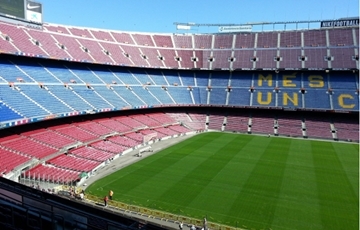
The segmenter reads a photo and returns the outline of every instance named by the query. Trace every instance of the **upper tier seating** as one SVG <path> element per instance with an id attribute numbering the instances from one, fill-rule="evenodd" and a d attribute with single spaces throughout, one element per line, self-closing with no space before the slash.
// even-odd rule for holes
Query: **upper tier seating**
<path id="1" fill-rule="evenodd" d="M 127 44 L 131 44 L 131 45 L 135 44 L 135 42 L 131 35 L 129 33 L 123 32 L 119 32 L 111 31 L 110 33 L 115 39 L 118 43 Z"/>
<path id="2" fill-rule="evenodd" d="M 157 47 L 172 47 L 175 45 L 173 45 L 171 36 L 167 35 L 153 35 L 153 38 Z"/>
<path id="3" fill-rule="evenodd" d="M 355 49 L 358 44 L 354 44 L 353 38 L 357 33 L 357 28 L 336 28 L 317 30 L 270 32 L 258 32 L 235 34 L 162 34 L 119 32 L 76 27 L 45 24 L 43 30 L 35 29 L 3 22 L 0 25 L 1 36 L 0 43 L 4 53 L 22 53 L 37 56 L 97 63 L 145 67 L 188 68 L 207 68 L 211 69 L 222 68 L 279 68 L 274 60 L 277 55 L 274 49 L 279 49 L 281 59 L 280 66 L 284 66 L 282 62 L 291 63 L 291 67 L 285 65 L 285 68 L 300 68 L 299 63 L 303 63 L 305 68 L 328 68 L 328 62 L 334 62 L 334 68 L 356 68 Z M 323 60 L 327 55 L 323 48 L 327 46 L 337 48 L 330 54 L 333 58 L 327 62 Z M 299 53 L 303 49 L 305 60 L 299 61 Z M 341 64 L 337 61 L 345 58 L 349 62 Z M 289 50 L 294 50 L 290 56 Z M 257 60 L 253 61 L 254 55 Z M 343 49 L 348 51 L 342 53 Z"/>
<path id="4" fill-rule="evenodd" d="M 12 24 L 8 24 L 0 22 L 0 28 L 1 34 L 5 35 L 5 40 L 4 43 L 6 43 L 5 41 L 8 41 L 7 43 L 11 43 L 14 46 L 12 47 L 7 44 L 4 44 L 1 49 L 3 50 L 5 48 L 10 48 L 9 52 L 20 52 L 18 51 L 26 52 L 43 56 L 47 56 L 45 51 L 41 49 L 41 47 L 35 44 L 35 41 L 31 40 L 27 33 L 26 33 L 28 29 L 24 27 L 18 27 Z M 3 41 L 1 38 L 0 40 Z"/>

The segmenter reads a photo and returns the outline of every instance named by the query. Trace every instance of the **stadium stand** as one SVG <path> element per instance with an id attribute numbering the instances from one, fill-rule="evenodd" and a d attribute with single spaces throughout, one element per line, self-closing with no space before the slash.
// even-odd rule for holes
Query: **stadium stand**
<path id="1" fill-rule="evenodd" d="M 81 172 L 90 172 L 100 165 L 100 163 L 96 161 L 80 158 L 73 155 L 70 155 L 64 154 L 59 156 L 58 156 L 47 161 L 46 163 L 49 164 L 62 168 L 76 171 Z"/>
<path id="2" fill-rule="evenodd" d="M 92 146 L 92 147 L 83 146 L 79 148 L 74 149 L 70 151 L 69 152 L 69 153 L 79 157 L 96 161 L 103 162 L 110 159 L 114 157 L 114 154 L 109 151 L 100 150 L 100 149 L 93 145 Z"/>
<path id="3" fill-rule="evenodd" d="M 5 122 L 25 117 L 44 117 L 59 114 L 100 111 L 107 108 L 112 109 L 142 106 L 171 105 L 187 105 L 191 104 L 272 107 L 349 110 L 353 111 L 359 108 L 359 104 L 356 95 L 358 88 L 358 76 L 349 72 L 325 74 L 320 74 L 316 72 L 307 72 L 300 75 L 293 73 L 270 73 L 266 72 L 242 74 L 238 72 L 223 73 L 202 71 L 190 72 L 143 69 L 127 69 L 108 66 L 108 67 L 85 64 L 65 63 L 8 56 L 2 56 L 3 81 L 1 99 L 3 104 L 2 109 L 9 117 Z M 144 115 L 132 115 L 128 117 L 118 117 L 114 120 L 102 121 L 105 125 L 94 122 L 86 122 L 60 127 L 52 126 L 50 130 L 42 134 L 30 135 L 29 140 L 35 140 L 59 148 L 63 146 L 70 145 L 76 141 L 87 142 L 116 131 L 122 133 L 146 127 L 159 127 L 161 138 L 165 134 L 174 135 L 161 127 L 165 120 L 155 121 Z M 293 132 L 289 121 L 278 120 L 279 126 L 274 128 L 274 123 L 264 118 L 255 116 L 250 118 L 251 124 L 251 132 L 273 133 L 281 135 L 301 135 L 297 129 Z M 266 66 L 262 61 L 273 64 L 277 62 L 267 54 L 275 44 L 275 37 L 281 37 L 285 40 L 282 46 L 292 42 L 290 33 L 274 33 L 270 35 L 260 35 L 260 41 L 269 36 L 273 39 L 265 44 L 257 43 L 261 46 L 270 46 L 258 51 L 255 66 L 259 65 Z M 204 115 L 200 118 L 191 113 L 188 119 L 174 119 L 195 130 L 202 130 L 208 121 L 208 128 L 222 130 L 222 124 L 226 115 L 221 115 L 221 121 L 216 122 L 212 114 L 207 121 Z M 200 43 L 195 46 L 211 48 L 210 41 L 216 41 L 215 46 L 219 46 L 233 39 L 233 36 L 225 36 L 218 39 L 213 36 L 205 36 L 208 41 L 201 41 L 200 37 L 194 38 Z M 237 118 L 230 118 L 225 130 L 240 131 L 247 132 L 247 127 L 245 123 L 239 127 L 232 124 Z M 319 132 L 315 133 L 310 128 L 306 128 L 307 136 L 331 138 L 338 135 L 323 135 Z M 139 134 L 129 134 L 140 144 L 143 137 Z M 51 138 L 47 138 L 46 134 L 59 137 L 59 142 L 51 142 Z M 315 31 L 308 36 L 322 37 L 322 33 Z M 295 33 L 294 46 L 298 46 L 298 33 Z M 340 35 L 334 32 L 331 38 L 336 41 Z M 306 120 L 307 125 L 320 126 L 316 123 Z M 322 47 L 325 43 L 320 39 L 317 45 Z M 125 149 L 120 147 L 112 152 L 121 152 Z M 347 31 L 345 36 L 349 37 L 353 31 Z M 345 38 L 346 44 L 351 43 L 351 39 Z M 46 153 L 38 157 L 43 158 L 51 153 Z M 351 139 L 357 140 L 354 135 L 349 135 Z M 292 50 L 283 50 L 290 55 Z M 342 137 L 341 128 L 337 133 Z M 289 61 L 285 66 L 292 66 Z M 322 50 L 316 48 L 315 53 Z M 306 57 L 312 59 L 311 54 Z M 266 122 L 271 124 L 265 127 Z M 134 143 L 128 147 L 136 146 Z"/>
<path id="4" fill-rule="evenodd" d="M 52 146 L 57 148 L 57 150 L 75 143 L 76 141 L 73 139 L 69 137 L 65 136 L 53 131 L 44 129 L 39 129 L 34 132 L 28 133 L 22 133 L 22 135 L 27 136 L 31 138 L 40 142 L 45 143 Z"/>
<path id="5" fill-rule="evenodd" d="M 228 131 L 232 131 L 245 133 L 248 132 L 249 120 L 249 116 L 247 113 L 241 112 L 230 112 L 229 114 L 228 112 L 226 119 L 226 123 L 225 130 Z"/>
<path id="6" fill-rule="evenodd" d="M 75 181 L 79 179 L 79 173 L 75 171 L 72 170 L 59 168 L 51 165 L 41 164 L 37 166 L 25 172 L 24 172 L 22 176 L 28 179 L 39 180 L 51 182 L 56 183 L 70 183 L 71 181 Z"/>
<path id="7" fill-rule="evenodd" d="M 124 146 L 118 145 L 109 141 L 105 140 L 100 141 L 90 144 L 91 147 L 108 152 L 115 154 L 118 154 L 123 152 L 126 148 Z"/>
<path id="8" fill-rule="evenodd" d="M 109 141 L 122 145 L 128 147 L 133 147 L 138 145 L 142 143 L 142 139 L 141 141 L 137 141 L 130 138 L 126 136 L 116 136 L 108 138 Z"/>
<path id="9" fill-rule="evenodd" d="M 57 149 L 51 146 L 44 144 L 40 143 L 35 140 L 21 136 L 16 136 L 18 137 L 14 137 L 10 140 L 2 141 L 0 141 L 0 147 L 6 148 L 10 150 L 15 151 L 22 154 L 39 159 L 41 159 L 57 152 Z"/>
<path id="10" fill-rule="evenodd" d="M 212 114 L 208 116 L 208 128 L 211 129 L 219 130 L 223 130 L 224 119 L 224 115 L 222 114 L 218 115 L 216 114 Z"/>
<path id="11" fill-rule="evenodd" d="M 0 127 L 2 131 L 0 139 L 0 176 L 16 180 L 20 177 L 31 182 L 42 181 L 53 183 L 75 183 L 82 179 L 78 176 L 84 172 L 91 173 L 125 152 L 145 146 L 145 136 L 156 134 L 152 141 L 209 130 L 264 134 L 302 138 L 317 138 L 341 141 L 359 141 L 359 124 L 358 27 L 312 29 L 284 31 L 267 31 L 221 34 L 164 34 L 112 31 L 51 24 L 44 24 L 37 28 L 8 22 L 0 22 L 0 71 Z M 9 216 L 0 215 L 2 225 L 7 226 Z"/>
<path id="12" fill-rule="evenodd" d="M 67 124 L 63 125 L 50 127 L 51 130 L 55 131 L 60 134 L 63 135 L 67 136 L 74 139 L 78 141 L 85 142 L 92 140 L 98 137 L 99 137 L 99 135 L 91 133 L 91 132 L 81 129 L 73 124 Z"/>
<path id="13" fill-rule="evenodd" d="M 276 122 L 275 127 L 277 130 L 277 134 L 282 135 L 294 136 L 301 137 L 302 135 L 302 120 L 301 116 L 297 115 L 289 116 L 285 114 L 279 114 L 278 113 Z"/>
<path id="14" fill-rule="evenodd" d="M 30 160 L 30 157 L 25 155 L 18 154 L 9 150 L 0 148 L 1 163 L 0 168 L 0 173 L 2 174 L 0 175 L 9 173 L 17 167 Z"/>

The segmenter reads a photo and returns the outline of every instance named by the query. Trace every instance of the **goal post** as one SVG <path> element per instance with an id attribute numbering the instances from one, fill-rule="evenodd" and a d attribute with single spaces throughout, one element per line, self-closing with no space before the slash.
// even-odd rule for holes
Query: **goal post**
<path id="1" fill-rule="evenodd" d="M 148 142 L 156 139 L 157 137 L 157 132 L 152 132 L 154 133 L 147 134 L 143 136 L 143 144 L 149 143 Z"/>

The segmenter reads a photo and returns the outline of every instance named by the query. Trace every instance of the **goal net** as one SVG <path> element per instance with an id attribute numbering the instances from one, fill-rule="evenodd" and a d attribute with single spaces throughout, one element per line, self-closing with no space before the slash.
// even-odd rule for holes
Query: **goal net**
<path id="1" fill-rule="evenodd" d="M 155 132 L 153 133 L 147 134 L 143 136 L 143 143 L 146 143 L 152 140 L 155 140 L 157 137 L 157 132 Z"/>

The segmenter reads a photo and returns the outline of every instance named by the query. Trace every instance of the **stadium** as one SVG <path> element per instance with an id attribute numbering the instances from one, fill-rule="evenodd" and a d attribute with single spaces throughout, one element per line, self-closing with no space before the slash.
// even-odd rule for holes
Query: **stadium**
<path id="1" fill-rule="evenodd" d="M 329 20 L 250 23 L 235 25 L 219 25 L 219 33 L 162 33 L 128 32 L 46 23 L 42 21 L 42 5 L 38 2 L 19 0 L 11 2 L 0 0 L 0 17 L 0 225 L 2 229 L 175 229 L 182 222 L 186 228 L 229 229 L 359 229 L 359 19 L 350 17 Z M 310 24 L 318 24 L 317 28 L 263 31 L 254 29 L 262 26 Z M 177 27 L 185 29 L 197 25 L 193 23 L 176 23 Z M 109 190 L 114 190 L 114 198 L 104 203 L 104 197 L 109 195 Z M 85 189 L 85 198 L 79 196 Z"/>

